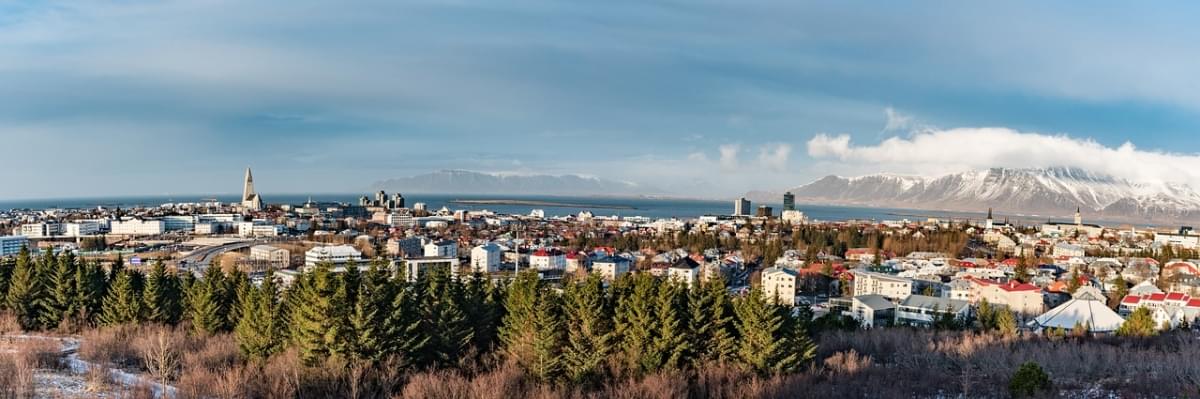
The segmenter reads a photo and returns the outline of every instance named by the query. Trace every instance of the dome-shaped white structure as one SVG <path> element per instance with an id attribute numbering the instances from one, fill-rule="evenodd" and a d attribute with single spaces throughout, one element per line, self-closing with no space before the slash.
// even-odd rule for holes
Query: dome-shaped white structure
<path id="1" fill-rule="evenodd" d="M 1124 319 L 1106 305 L 1105 296 L 1096 287 L 1086 286 L 1078 289 L 1074 294 L 1072 299 L 1042 314 L 1030 322 L 1028 326 L 1038 329 L 1052 328 L 1071 329 L 1078 325 L 1086 326 L 1091 333 L 1113 333 L 1124 323 Z"/>

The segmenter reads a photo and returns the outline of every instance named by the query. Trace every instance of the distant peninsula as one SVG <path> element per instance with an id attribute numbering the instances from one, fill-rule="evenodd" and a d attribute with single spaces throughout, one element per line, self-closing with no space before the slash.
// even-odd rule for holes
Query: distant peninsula
<path id="1" fill-rule="evenodd" d="M 477 200 L 454 200 L 449 202 L 453 204 L 466 205 L 498 205 L 521 206 L 531 206 L 561 208 L 583 208 L 606 209 L 631 210 L 638 209 L 632 206 L 617 204 L 592 204 L 561 202 L 530 200 L 500 199 L 479 199 Z"/>

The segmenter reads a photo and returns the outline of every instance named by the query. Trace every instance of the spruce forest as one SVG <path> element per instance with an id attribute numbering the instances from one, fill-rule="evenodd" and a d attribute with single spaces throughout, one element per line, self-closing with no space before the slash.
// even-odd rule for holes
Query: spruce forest
<path id="1" fill-rule="evenodd" d="M 358 369 L 393 372 L 399 370 L 477 374 L 500 368 L 518 369 L 525 384 L 584 393 L 600 391 L 612 381 L 668 373 L 687 376 L 708 365 L 719 365 L 764 378 L 798 372 L 810 364 L 816 352 L 808 314 L 794 314 L 789 308 L 775 305 L 756 290 L 743 296 L 731 296 L 718 278 L 692 288 L 643 273 L 628 275 L 608 285 L 595 275 L 575 278 L 553 287 L 539 280 L 536 272 L 525 272 L 506 282 L 495 282 L 477 275 L 453 278 L 449 270 L 435 270 L 412 279 L 392 271 L 387 260 L 377 258 L 365 272 L 352 267 L 335 274 L 330 264 L 319 264 L 286 287 L 270 277 L 255 285 L 245 273 L 208 268 L 201 278 L 169 270 L 156 261 L 145 272 L 124 266 L 120 261 L 107 269 L 69 254 L 32 256 L 24 250 L 0 270 L 0 289 L 5 298 L 2 310 L 14 316 L 23 330 L 68 333 L 149 325 L 168 326 L 192 337 L 231 336 L 246 362 L 265 366 L 276 356 L 295 356 L 305 367 Z M 377 386 L 368 396 L 390 397 L 398 387 Z M 299 388 L 292 396 L 304 396 L 320 390 Z M 179 376 L 169 373 L 162 379 L 168 383 Z"/>

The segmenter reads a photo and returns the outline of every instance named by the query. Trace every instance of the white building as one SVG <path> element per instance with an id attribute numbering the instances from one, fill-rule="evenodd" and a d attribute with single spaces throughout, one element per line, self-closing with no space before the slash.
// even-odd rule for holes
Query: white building
<path id="1" fill-rule="evenodd" d="M 669 280 L 685 284 L 688 289 L 693 289 L 699 281 L 700 265 L 689 258 L 684 257 L 667 268 L 667 277 Z"/>
<path id="2" fill-rule="evenodd" d="M 330 262 L 337 266 L 343 266 L 348 263 L 358 263 L 361 259 L 361 252 L 351 245 L 340 245 L 336 246 L 321 246 L 312 248 L 305 253 L 305 264 L 306 268 L 310 268 L 321 262 Z"/>
<path id="3" fill-rule="evenodd" d="M 750 215 L 751 205 L 751 201 L 743 197 L 738 199 L 734 201 L 734 210 L 733 215 L 738 216 L 746 216 Z"/>
<path id="4" fill-rule="evenodd" d="M 471 252 L 471 266 L 472 272 L 481 273 L 490 273 L 498 271 L 501 263 L 501 248 L 493 242 L 488 243 L 474 247 Z"/>
<path id="5" fill-rule="evenodd" d="M 424 246 L 424 257 L 457 257 L 457 243 L 450 240 L 439 240 L 441 241 L 430 242 Z"/>
<path id="6" fill-rule="evenodd" d="M 629 272 L 631 263 L 630 260 L 623 257 L 613 256 L 607 256 L 592 261 L 592 272 L 599 273 L 602 278 L 607 281 L 613 281 L 622 275 Z"/>
<path id="7" fill-rule="evenodd" d="M 886 274 L 870 272 L 856 269 L 851 271 L 854 277 L 853 288 L 853 296 L 868 295 L 881 295 L 895 301 L 900 301 L 912 294 L 912 282 L 910 279 L 898 277 Z"/>
<path id="8" fill-rule="evenodd" d="M 1191 249 L 1200 247 L 1200 235 L 1190 234 L 1157 233 L 1156 233 L 1155 232 L 1154 242 L 1161 245 L 1168 245 Z"/>
<path id="9" fill-rule="evenodd" d="M 282 235 L 287 229 L 281 225 L 266 224 L 257 222 L 238 222 L 237 227 L 238 235 L 242 237 L 270 237 Z"/>
<path id="10" fill-rule="evenodd" d="M 894 322 L 896 305 L 887 298 L 880 295 L 865 295 L 853 297 L 851 301 L 850 316 L 859 322 L 860 326 L 867 328 L 881 327 L 890 325 Z"/>
<path id="11" fill-rule="evenodd" d="M 290 253 L 288 250 L 267 245 L 257 245 L 250 248 L 250 260 L 266 263 L 275 268 L 284 268 L 288 266 L 290 261 Z"/>
<path id="12" fill-rule="evenodd" d="M 796 210 L 784 210 L 781 215 L 781 219 L 784 223 L 797 224 L 802 224 L 806 222 L 806 217 L 803 212 Z"/>
<path id="13" fill-rule="evenodd" d="M 18 254 L 21 248 L 28 245 L 28 238 L 20 235 L 16 235 L 14 236 L 0 236 L 0 257 L 14 256 Z"/>
<path id="14" fill-rule="evenodd" d="M 69 237 L 82 237 L 100 234 L 101 230 L 101 223 L 94 221 L 79 221 L 75 222 L 65 223 L 63 226 L 63 235 Z"/>
<path id="15" fill-rule="evenodd" d="M 920 295 L 909 295 L 898 304 L 894 320 L 897 325 L 931 326 L 938 318 L 948 315 L 960 320 L 964 319 L 969 316 L 970 308 L 969 302 L 945 298 Z"/>
<path id="16" fill-rule="evenodd" d="M 566 261 L 565 254 L 557 250 L 539 249 L 529 256 L 530 266 L 540 270 L 566 270 Z"/>
<path id="17" fill-rule="evenodd" d="M 775 266 L 763 270 L 761 274 L 761 283 L 764 294 L 767 299 L 779 304 L 790 306 L 794 306 L 795 302 L 797 281 L 797 275 L 796 271 Z"/>
<path id="18" fill-rule="evenodd" d="M 19 235 L 29 238 L 43 238 L 62 235 L 62 225 L 55 222 L 40 222 L 38 223 L 30 223 L 21 225 L 19 231 Z"/>
<path id="19" fill-rule="evenodd" d="M 116 220 L 111 223 L 111 234 L 118 235 L 132 236 L 151 235 L 162 235 L 165 231 L 165 224 L 162 220 L 152 219 L 127 219 L 123 220 Z"/>

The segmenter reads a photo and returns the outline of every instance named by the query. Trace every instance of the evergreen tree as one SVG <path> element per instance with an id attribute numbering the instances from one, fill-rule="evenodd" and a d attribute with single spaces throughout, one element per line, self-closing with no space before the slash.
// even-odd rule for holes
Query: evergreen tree
<path id="1" fill-rule="evenodd" d="M 76 287 L 76 305 L 79 310 L 79 317 L 81 322 L 88 323 L 94 322 L 102 310 L 103 299 L 106 295 L 108 288 L 107 277 L 102 267 L 98 263 L 90 262 L 77 268 Z"/>
<path id="2" fill-rule="evenodd" d="M 73 254 L 69 252 L 59 256 L 49 277 L 49 293 L 44 310 L 40 315 L 42 327 L 51 328 L 59 326 L 77 314 L 76 290 L 77 286 L 76 280 L 76 260 Z"/>
<path id="3" fill-rule="evenodd" d="M 143 316 L 142 301 L 139 294 L 133 286 L 133 271 L 124 271 L 117 275 L 103 301 L 102 310 L 98 321 L 103 325 L 109 326 L 141 322 Z"/>
<path id="4" fill-rule="evenodd" d="M 991 331 L 997 328 L 997 314 L 1002 312 L 997 312 L 985 298 L 980 300 L 977 309 L 977 320 L 982 331 Z"/>
<path id="5" fill-rule="evenodd" d="M 6 298 L 7 307 L 16 317 L 22 328 L 26 330 L 33 330 L 39 327 L 40 315 L 40 310 L 37 304 L 41 296 L 42 288 L 36 275 L 35 266 L 27 247 L 23 246 L 17 256 Z"/>
<path id="6" fill-rule="evenodd" d="M 311 273 L 304 275 L 306 282 L 302 287 L 303 291 L 297 292 L 299 299 L 294 303 L 297 307 L 291 310 L 292 336 L 303 360 L 308 364 L 313 364 L 334 354 L 340 343 L 336 341 L 341 335 L 340 331 L 344 326 L 338 324 L 342 322 L 336 313 L 338 306 L 334 297 L 339 288 L 339 278 L 332 273 L 332 265 L 328 262 L 319 262 Z"/>
<path id="7" fill-rule="evenodd" d="M 360 274 L 356 265 L 346 265 L 343 273 L 337 274 L 338 283 L 332 301 L 334 307 L 330 316 L 335 319 L 333 324 L 335 331 L 334 346 L 329 349 L 335 353 L 343 356 L 352 357 L 356 351 L 356 337 L 350 321 L 350 316 L 354 309 L 353 304 L 357 299 L 360 282 Z"/>
<path id="8" fill-rule="evenodd" d="M 446 367 L 453 365 L 470 347 L 473 335 L 473 330 L 462 308 L 463 294 L 462 284 L 456 279 L 451 279 L 449 270 L 439 269 L 429 273 L 429 286 L 420 305 L 421 318 L 429 323 L 428 331 L 434 332 L 426 355 L 417 357 L 418 364 Z"/>
<path id="9" fill-rule="evenodd" d="M 147 277 L 143 290 L 143 299 L 146 317 L 146 321 L 165 324 L 174 324 L 178 322 L 180 310 L 179 298 L 182 294 L 179 290 L 177 277 L 167 272 L 165 267 L 161 261 L 156 261 L 153 265 L 150 273 Z"/>
<path id="10" fill-rule="evenodd" d="M 685 286 L 674 281 L 665 281 L 659 284 L 654 304 L 654 310 L 657 321 L 656 339 L 653 340 L 653 353 L 659 357 L 649 370 L 672 370 L 680 368 L 684 365 L 686 353 L 693 350 L 687 323 L 684 298 L 686 293 Z"/>
<path id="11" fill-rule="evenodd" d="M 215 266 L 211 266 L 206 269 L 203 279 L 191 283 L 191 288 L 188 292 L 187 299 L 189 307 L 188 313 L 193 328 L 197 333 L 206 334 L 212 334 L 223 330 L 226 322 L 223 309 L 224 285 L 223 273 Z"/>
<path id="12" fill-rule="evenodd" d="M 538 294 L 538 306 L 541 311 L 534 314 L 533 321 L 534 331 L 532 342 L 532 357 L 533 361 L 528 368 L 530 374 L 540 381 L 545 382 L 553 381 L 559 374 L 561 370 L 561 348 L 563 344 L 562 339 L 559 301 L 556 295 L 548 290 L 540 290 Z"/>
<path id="13" fill-rule="evenodd" d="M 723 279 L 715 278 L 704 282 L 700 288 L 689 293 L 689 306 L 692 337 L 694 347 L 693 358 L 699 367 L 704 363 L 717 362 L 731 362 L 736 355 L 737 345 L 732 329 L 733 325 L 732 306 Z"/>
<path id="14" fill-rule="evenodd" d="M 1157 328 L 1149 308 L 1145 307 L 1140 307 L 1134 311 L 1130 315 L 1117 330 L 1116 334 L 1120 336 L 1135 337 L 1147 337 L 1157 334 Z"/>
<path id="15" fill-rule="evenodd" d="M 534 370 L 549 371 L 554 369 L 555 359 L 546 355 L 546 349 L 543 345 L 545 340 L 544 332 L 538 329 L 554 323 L 552 319 L 542 316 L 549 311 L 542 306 L 545 299 L 540 281 L 535 271 L 527 270 L 518 274 L 507 289 L 504 303 L 507 314 L 503 318 L 499 334 L 503 353 L 512 361 L 525 370 Z"/>
<path id="16" fill-rule="evenodd" d="M 396 277 L 395 281 L 393 300 L 389 307 L 390 311 L 385 317 L 384 329 L 382 339 L 387 354 L 397 353 L 408 359 L 413 359 L 415 354 L 424 353 L 431 342 L 431 332 L 424 330 L 425 325 L 418 311 L 420 294 L 424 291 L 419 289 L 417 285 L 409 283 L 405 280 Z"/>
<path id="17" fill-rule="evenodd" d="M 1009 336 L 1015 335 L 1018 328 L 1018 324 L 1016 318 L 1013 313 L 1005 309 L 1000 311 L 997 315 L 995 321 L 996 328 L 1002 335 Z"/>
<path id="18" fill-rule="evenodd" d="M 249 291 L 252 286 L 248 276 L 239 269 L 235 268 L 224 281 L 224 309 L 226 309 L 226 328 L 231 329 L 238 324 L 242 315 L 243 305 L 242 301 L 249 296 Z"/>
<path id="19" fill-rule="evenodd" d="M 655 371 L 662 363 L 663 355 L 656 346 L 655 341 L 660 331 L 660 325 L 655 307 L 659 282 L 648 274 L 640 273 L 628 278 L 628 292 L 619 299 L 616 315 L 616 330 L 621 339 L 620 347 L 627 368 L 638 373 L 649 373 Z"/>
<path id="20" fill-rule="evenodd" d="M 576 383 L 585 383 L 594 381 L 609 355 L 614 350 L 616 337 L 612 325 L 612 310 L 606 297 L 603 282 L 599 275 L 591 274 L 584 281 L 567 284 L 562 298 L 567 337 L 562 356 L 562 362 L 567 376 Z"/>
<path id="21" fill-rule="evenodd" d="M 0 298 L 6 298 L 9 286 L 11 281 L 13 270 L 15 267 L 15 261 L 12 259 L 0 259 Z M 0 300 L 0 310 L 4 310 L 7 309 L 7 300 Z"/>
<path id="22" fill-rule="evenodd" d="M 810 347 L 808 351 L 797 351 L 797 349 L 807 347 L 804 337 L 800 333 L 803 329 L 802 324 L 791 322 L 786 308 L 776 305 L 764 298 L 761 290 L 755 289 L 747 296 L 734 301 L 734 307 L 737 317 L 737 329 L 741 338 L 737 355 L 743 365 L 749 369 L 762 374 L 780 373 L 793 371 L 799 368 L 815 348 Z"/>
<path id="23" fill-rule="evenodd" d="M 361 281 L 354 307 L 349 319 L 349 324 L 353 332 L 352 337 L 354 341 L 352 352 L 356 358 L 377 361 L 381 360 L 388 352 L 387 346 L 390 341 L 386 335 L 387 331 L 386 327 L 388 310 L 393 300 L 393 293 L 386 269 L 376 262 L 372 264 L 371 268 Z"/>
<path id="24" fill-rule="evenodd" d="M 117 259 L 110 265 L 107 277 L 108 285 L 112 285 L 119 276 L 121 272 L 125 269 L 125 265 L 124 260 L 122 255 L 118 254 Z"/>
<path id="25" fill-rule="evenodd" d="M 472 346 L 481 354 L 491 351 L 496 344 L 498 323 L 500 319 L 500 303 L 494 295 L 495 288 L 486 275 L 476 272 L 466 284 L 463 308 L 467 318 L 473 328 L 472 337 Z"/>
<path id="26" fill-rule="evenodd" d="M 252 359 L 265 359 L 277 352 L 283 347 L 285 333 L 280 311 L 279 292 L 273 274 L 273 270 L 269 270 L 260 288 L 250 287 L 245 291 L 245 296 L 241 302 L 242 308 L 242 316 L 234 330 L 241 352 Z"/>

